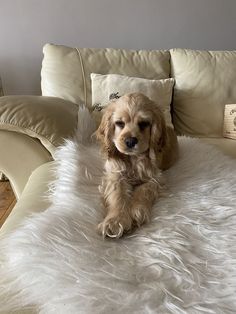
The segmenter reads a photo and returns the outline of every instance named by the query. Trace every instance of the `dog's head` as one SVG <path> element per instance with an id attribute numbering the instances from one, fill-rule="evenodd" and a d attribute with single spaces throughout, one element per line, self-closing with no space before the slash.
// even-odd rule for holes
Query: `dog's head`
<path id="1" fill-rule="evenodd" d="M 101 123 L 96 133 L 98 139 L 102 142 L 103 148 L 108 157 L 114 157 L 118 154 L 133 155 L 139 155 L 145 152 L 149 151 L 149 156 L 155 159 L 155 155 L 164 147 L 166 140 L 166 126 L 163 114 L 157 104 L 152 101 L 141 93 L 131 93 L 123 96 L 109 104 L 105 110 Z"/>

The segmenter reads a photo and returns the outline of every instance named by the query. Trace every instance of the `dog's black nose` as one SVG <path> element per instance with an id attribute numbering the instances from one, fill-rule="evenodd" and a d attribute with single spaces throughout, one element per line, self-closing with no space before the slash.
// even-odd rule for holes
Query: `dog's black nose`
<path id="1" fill-rule="evenodd" d="M 135 137 L 130 137 L 125 140 L 126 145 L 128 148 L 132 148 L 138 143 L 138 139 Z"/>

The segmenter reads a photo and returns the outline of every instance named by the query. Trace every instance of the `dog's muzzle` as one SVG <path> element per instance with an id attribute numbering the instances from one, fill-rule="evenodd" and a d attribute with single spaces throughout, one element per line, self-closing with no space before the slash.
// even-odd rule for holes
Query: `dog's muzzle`
<path id="1" fill-rule="evenodd" d="M 138 143 L 138 139 L 135 137 L 128 137 L 130 138 L 126 138 L 125 143 L 128 148 L 132 148 Z"/>

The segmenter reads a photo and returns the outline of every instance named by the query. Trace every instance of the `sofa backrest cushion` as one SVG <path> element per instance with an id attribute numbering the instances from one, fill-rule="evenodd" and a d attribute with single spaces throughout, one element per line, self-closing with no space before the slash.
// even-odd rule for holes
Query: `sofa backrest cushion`
<path id="1" fill-rule="evenodd" d="M 150 51 L 140 50 L 102 49 L 72 48 L 58 45 L 46 44 L 43 49 L 44 56 L 42 65 L 41 76 L 41 81 L 42 95 L 58 97 L 71 101 L 78 104 L 83 103 L 88 106 L 91 106 L 91 82 L 90 73 L 109 74 L 118 74 L 149 79 L 165 79 L 169 77 L 170 73 L 170 55 L 169 51 L 160 51 L 156 50 Z"/>
<path id="2" fill-rule="evenodd" d="M 176 131 L 180 134 L 184 134 L 202 137 L 222 137 L 224 109 L 225 104 L 236 103 L 236 51 L 203 51 L 179 49 L 171 49 L 171 76 L 175 78 L 175 83 L 173 101 L 173 120 Z"/>

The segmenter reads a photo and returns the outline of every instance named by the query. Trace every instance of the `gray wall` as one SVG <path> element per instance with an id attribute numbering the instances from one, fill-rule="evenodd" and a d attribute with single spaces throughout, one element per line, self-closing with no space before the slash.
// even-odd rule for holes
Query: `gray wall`
<path id="1" fill-rule="evenodd" d="M 227 50 L 236 50 L 236 44 L 235 38 L 236 32 L 236 0 L 231 0 L 0 0 L 0 73 L 2 77 L 5 94 L 40 94 L 40 72 L 42 56 L 42 47 L 47 42 L 72 46 L 89 47 L 106 47 L 140 49 L 167 49 L 175 47 L 196 49 Z"/>

